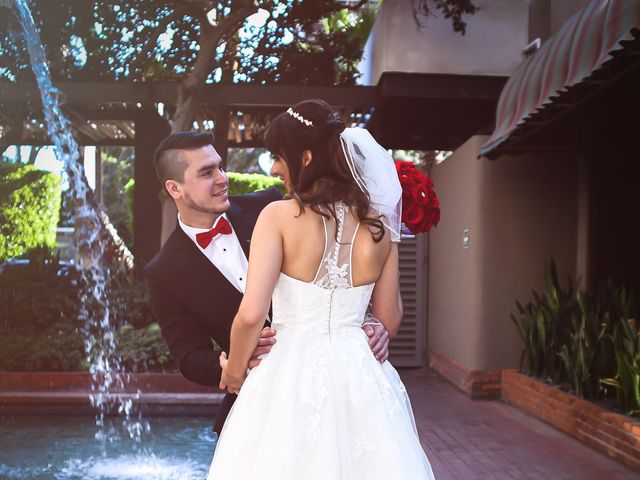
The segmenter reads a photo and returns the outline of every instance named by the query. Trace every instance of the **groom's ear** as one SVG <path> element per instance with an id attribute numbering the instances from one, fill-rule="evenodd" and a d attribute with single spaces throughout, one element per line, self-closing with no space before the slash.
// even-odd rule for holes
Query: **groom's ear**
<path id="1" fill-rule="evenodd" d="M 165 183 L 165 188 L 170 197 L 175 200 L 179 199 L 181 196 L 181 189 L 179 183 L 173 180 L 167 180 Z"/>
<path id="2" fill-rule="evenodd" d="M 312 159 L 312 151 L 307 149 L 302 152 L 302 163 L 304 167 L 308 166 L 311 163 Z"/>

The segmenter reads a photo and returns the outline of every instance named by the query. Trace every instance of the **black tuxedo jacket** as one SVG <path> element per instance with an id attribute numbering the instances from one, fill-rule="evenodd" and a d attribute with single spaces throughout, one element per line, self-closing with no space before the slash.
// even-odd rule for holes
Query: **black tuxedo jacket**
<path id="1" fill-rule="evenodd" d="M 209 386 L 218 386 L 221 375 L 218 357 L 220 353 L 213 350 L 213 340 L 228 353 L 230 338 L 230 328 L 243 296 L 204 255 L 178 225 L 160 251 L 147 266 L 144 272 L 149 284 L 151 308 L 160 325 L 162 334 L 181 373 L 188 379 L 196 383 Z M 226 212 L 245 254 L 249 257 L 250 239 L 259 213 L 270 202 L 282 199 L 276 187 L 251 194 L 230 197 L 231 208 Z M 219 433 L 235 396 L 227 395 L 216 417 L 214 429 Z"/>

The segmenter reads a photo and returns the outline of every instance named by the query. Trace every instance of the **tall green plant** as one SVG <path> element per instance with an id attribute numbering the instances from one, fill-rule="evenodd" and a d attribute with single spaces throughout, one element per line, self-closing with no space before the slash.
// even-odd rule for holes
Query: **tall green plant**
<path id="1" fill-rule="evenodd" d="M 613 388 L 624 409 L 631 413 L 640 413 L 640 332 L 637 321 L 638 307 L 633 296 L 623 287 L 617 287 L 612 282 L 586 293 L 569 279 L 568 288 L 564 289 L 559 285 L 556 264 L 551 259 L 545 270 L 547 289 L 543 295 L 533 291 L 533 300 L 525 305 L 516 301 L 518 315 L 511 314 L 523 343 L 522 369 L 531 375 L 543 378 L 556 384 L 569 384 L 578 395 L 587 398 L 607 398 Z"/>
<path id="2" fill-rule="evenodd" d="M 600 385 L 600 379 L 606 366 L 596 363 L 596 358 L 602 358 L 602 355 L 597 355 L 603 350 L 603 339 L 609 327 L 609 312 L 603 311 L 598 302 L 592 303 L 582 291 L 577 291 L 578 310 L 571 313 L 571 323 L 567 333 L 566 341 L 562 344 L 559 353 L 564 370 L 564 377 L 569 380 L 574 390 L 579 396 L 594 397 Z"/>
<path id="3" fill-rule="evenodd" d="M 640 326 L 635 316 L 638 312 L 634 297 L 623 288 L 619 293 L 619 302 L 620 310 L 619 320 L 614 326 L 608 338 L 611 342 L 615 356 L 616 370 L 616 376 L 602 379 L 601 384 L 614 387 L 618 399 L 629 414 L 634 415 L 640 414 Z"/>
<path id="4" fill-rule="evenodd" d="M 524 353 L 522 367 L 524 371 L 534 376 L 541 377 L 553 382 L 560 382 L 564 380 L 561 365 L 562 359 L 558 356 L 558 352 L 568 335 L 567 326 L 571 324 L 572 313 L 575 309 L 579 287 L 569 279 L 567 290 L 563 289 L 559 282 L 555 263 L 552 259 L 545 268 L 545 275 L 547 291 L 543 296 L 532 290 L 534 300 L 524 306 L 516 300 L 516 304 L 519 314 L 519 319 L 511 312 L 511 318 L 517 327 L 524 345 Z"/>

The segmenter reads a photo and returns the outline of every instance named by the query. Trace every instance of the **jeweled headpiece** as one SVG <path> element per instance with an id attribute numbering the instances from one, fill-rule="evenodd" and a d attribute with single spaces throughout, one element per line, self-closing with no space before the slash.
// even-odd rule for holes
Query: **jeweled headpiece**
<path id="1" fill-rule="evenodd" d="M 288 114 L 300 122 L 308 126 L 313 127 L 313 122 L 304 118 L 300 113 L 296 112 L 291 108 L 289 108 L 286 113 Z"/>

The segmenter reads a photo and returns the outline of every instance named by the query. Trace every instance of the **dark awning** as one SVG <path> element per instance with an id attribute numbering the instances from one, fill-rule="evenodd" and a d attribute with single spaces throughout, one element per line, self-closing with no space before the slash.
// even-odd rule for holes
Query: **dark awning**
<path id="1" fill-rule="evenodd" d="M 568 20 L 557 33 L 547 40 L 539 51 L 521 63 L 509 79 L 501 93 L 496 113 L 496 128 L 480 152 L 483 156 L 494 157 L 545 125 L 635 66 L 640 62 L 640 0 L 592 0 Z"/>

